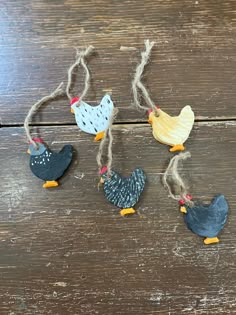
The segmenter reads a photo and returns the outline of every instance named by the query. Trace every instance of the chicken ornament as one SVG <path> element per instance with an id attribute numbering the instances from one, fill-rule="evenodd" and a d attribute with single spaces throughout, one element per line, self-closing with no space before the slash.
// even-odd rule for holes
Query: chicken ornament
<path id="1" fill-rule="evenodd" d="M 170 196 L 174 199 L 179 201 L 180 206 L 180 210 L 184 215 L 184 220 L 189 230 L 198 235 L 204 238 L 204 242 L 206 245 L 220 242 L 218 236 L 221 231 L 226 223 L 228 215 L 229 208 L 228 203 L 224 195 L 220 194 L 215 196 L 210 204 L 205 204 L 198 202 L 193 201 L 193 197 L 186 192 L 186 188 L 184 183 L 178 172 L 178 166 L 179 162 L 184 160 L 191 156 L 190 152 L 185 152 L 175 156 L 172 158 L 167 168 L 163 177 L 163 184 L 169 191 Z M 169 183 L 171 181 L 174 186 L 175 186 L 175 190 L 178 190 L 178 194 L 176 195 L 172 193 L 172 189 Z"/>
<path id="2" fill-rule="evenodd" d="M 73 98 L 71 101 L 71 111 L 75 116 L 76 121 L 79 128 L 83 131 L 87 133 L 95 135 L 95 141 L 99 141 L 104 137 L 105 131 L 108 128 L 109 120 L 113 110 L 113 103 L 109 94 L 106 94 L 102 99 L 100 104 L 96 106 L 92 106 L 82 101 L 81 102 L 79 97 Z"/>
<path id="3" fill-rule="evenodd" d="M 43 97 L 42 99 L 33 105 L 28 114 L 25 120 L 24 125 L 25 130 L 27 138 L 29 142 L 29 147 L 27 152 L 30 154 L 30 168 L 34 175 L 41 179 L 45 181 L 43 188 L 55 187 L 59 185 L 57 180 L 61 177 L 69 166 L 72 160 L 73 151 L 73 147 L 70 145 L 65 145 L 59 153 L 53 152 L 49 149 L 48 149 L 40 138 L 32 138 L 30 132 L 29 125 L 31 121 L 33 115 L 42 104 L 51 100 L 55 98 L 60 95 L 64 94 L 61 88 L 62 83 L 53 93 L 48 96 Z"/>
<path id="4" fill-rule="evenodd" d="M 151 99 L 147 90 L 141 81 L 142 74 L 145 66 L 148 62 L 152 47 L 154 46 L 154 42 L 149 42 L 151 41 L 147 40 L 145 42 L 146 51 L 142 52 L 141 57 L 141 63 L 137 66 L 135 75 L 132 83 L 132 87 L 134 98 L 134 105 L 139 109 L 143 109 L 148 111 L 148 121 L 152 126 L 153 135 L 156 140 L 164 144 L 171 146 L 170 151 L 172 152 L 185 150 L 184 143 L 188 138 L 193 127 L 194 121 L 194 113 L 189 105 L 185 106 L 181 111 L 179 115 L 175 117 L 169 115 L 160 109 L 160 107 L 156 106 Z M 138 88 L 141 91 L 143 99 L 145 100 L 148 106 L 144 106 L 140 104 L 140 97 L 138 92 Z"/>
<path id="5" fill-rule="evenodd" d="M 134 208 L 133 208 L 138 201 L 142 192 L 143 192 L 145 185 L 146 177 L 143 170 L 140 168 L 136 168 L 129 177 L 124 177 L 119 174 L 111 169 L 112 161 L 112 146 L 113 138 L 111 130 L 113 121 L 116 114 L 119 110 L 114 109 L 111 119 L 110 119 L 108 128 L 105 133 L 105 137 L 101 141 L 97 157 L 97 161 L 100 172 L 100 184 L 103 184 L 104 188 L 104 193 L 108 201 L 120 208 L 120 215 L 124 216 L 136 213 Z M 107 166 L 103 166 L 102 160 L 103 156 L 104 144 L 109 136 L 108 152 L 107 157 Z"/>
<path id="6" fill-rule="evenodd" d="M 73 151 L 73 147 L 70 145 L 65 145 L 59 153 L 53 152 L 46 147 L 43 142 L 40 138 L 33 138 L 34 143 L 36 143 L 37 147 L 36 149 L 32 141 L 29 146 L 28 152 L 30 155 L 30 168 L 34 175 L 41 179 L 45 181 L 43 188 L 55 187 L 58 186 L 57 180 L 62 176 L 70 164 L 72 160 Z"/>
<path id="7" fill-rule="evenodd" d="M 66 89 L 67 96 L 70 99 L 71 111 L 75 116 L 76 123 L 81 130 L 87 133 L 95 135 L 94 141 L 99 141 L 104 137 L 105 131 L 108 127 L 110 117 L 114 108 L 112 100 L 110 95 L 106 94 L 102 99 L 100 104 L 96 106 L 92 106 L 83 101 L 89 89 L 90 85 L 90 73 L 86 64 L 85 59 L 93 52 L 94 46 L 89 46 L 84 50 L 77 50 L 76 59 L 73 65 L 69 68 L 68 73 L 68 81 Z M 85 72 L 85 85 L 83 91 L 79 97 L 74 97 L 70 94 L 70 90 L 72 86 L 72 77 L 74 69 L 79 66 L 80 64 Z"/>
<path id="8" fill-rule="evenodd" d="M 104 184 L 104 192 L 107 199 L 110 202 L 121 209 L 120 211 L 121 217 L 126 215 L 135 213 L 133 206 L 137 203 L 141 194 L 144 189 L 146 177 L 143 170 L 140 168 L 136 168 L 129 177 L 124 177 L 116 172 L 111 170 L 109 177 L 108 174 L 108 170 L 106 166 L 101 168 L 100 174 L 101 176 L 100 183 Z"/>
<path id="9" fill-rule="evenodd" d="M 149 118 L 148 122 L 152 125 L 153 133 L 154 138 L 158 141 L 164 144 L 171 145 L 170 152 L 181 151 L 185 150 L 184 143 L 188 138 L 191 131 L 193 127 L 194 121 L 194 114 L 190 106 L 185 106 L 181 111 L 179 115 L 175 117 L 172 117 L 163 111 L 158 107 L 156 113 L 151 108 L 149 111 Z"/>

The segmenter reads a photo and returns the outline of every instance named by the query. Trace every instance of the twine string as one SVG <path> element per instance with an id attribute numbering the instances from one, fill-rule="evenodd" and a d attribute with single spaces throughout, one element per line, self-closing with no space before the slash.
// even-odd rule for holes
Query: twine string
<path id="1" fill-rule="evenodd" d="M 33 140 L 30 133 L 30 129 L 29 124 L 31 123 L 33 115 L 34 115 L 43 104 L 54 99 L 59 96 L 63 95 L 64 93 L 64 91 L 62 89 L 63 82 L 61 82 L 59 86 L 49 95 L 45 96 L 39 100 L 34 104 L 33 104 L 28 113 L 25 119 L 24 124 L 24 130 L 25 128 L 26 135 L 28 142 L 33 144 L 36 150 L 38 147 L 37 143 Z"/>
<path id="2" fill-rule="evenodd" d="M 192 157 L 191 156 L 190 152 L 184 152 L 186 153 L 181 153 L 172 157 L 162 179 L 164 187 L 167 188 L 170 197 L 175 200 L 180 201 L 182 198 L 186 204 L 192 207 L 194 203 L 188 198 L 187 188 L 178 171 L 179 165 L 182 162 L 188 158 Z M 171 179 L 172 183 L 178 188 L 179 194 L 175 194 L 172 192 L 172 188 L 169 182 L 169 179 Z"/>
<path id="3" fill-rule="evenodd" d="M 111 175 L 111 170 L 113 157 L 112 148 L 113 143 L 112 126 L 115 119 L 118 113 L 118 108 L 114 108 L 111 116 L 109 120 L 109 123 L 107 128 L 105 132 L 105 134 L 100 143 L 98 153 L 96 158 L 99 170 L 105 165 L 103 165 L 105 146 L 105 144 L 108 140 L 107 157 L 107 176 L 110 177 Z"/>
<path id="4" fill-rule="evenodd" d="M 70 92 L 73 82 L 73 77 L 74 69 L 80 65 L 81 65 L 85 72 L 84 90 L 82 92 L 79 99 L 78 106 L 86 95 L 90 87 L 90 73 L 86 63 L 86 58 L 93 52 L 94 48 L 91 44 L 84 50 L 82 50 L 76 49 L 76 59 L 74 63 L 72 64 L 68 70 L 68 79 L 66 89 L 66 94 L 70 101 L 73 97 Z"/>
<path id="5" fill-rule="evenodd" d="M 133 81 L 132 82 L 132 89 L 134 100 L 134 104 L 137 108 L 138 109 L 148 110 L 152 109 L 155 114 L 159 116 L 159 109 L 157 109 L 155 105 L 150 96 L 148 91 L 144 85 L 141 81 L 145 66 L 146 66 L 148 62 L 150 57 L 151 51 L 155 43 L 156 42 L 150 42 L 149 40 L 145 40 L 145 48 L 146 50 L 141 53 L 141 60 L 140 64 L 137 65 Z M 147 105 L 148 106 L 145 106 L 141 105 L 140 99 L 140 95 L 138 89 L 140 90 L 145 101 Z"/>

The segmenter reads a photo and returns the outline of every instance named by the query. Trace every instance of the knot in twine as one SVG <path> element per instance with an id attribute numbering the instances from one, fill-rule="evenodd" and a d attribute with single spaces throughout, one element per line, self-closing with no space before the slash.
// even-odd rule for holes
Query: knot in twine
<path id="1" fill-rule="evenodd" d="M 71 101 L 73 97 L 70 92 L 73 82 L 72 78 L 74 69 L 80 65 L 82 66 L 85 72 L 84 89 L 81 94 L 79 100 L 77 107 L 82 101 L 82 100 L 86 95 L 89 89 L 90 85 L 90 74 L 89 70 L 85 61 L 86 57 L 88 57 L 93 52 L 94 48 L 91 44 L 84 50 L 80 50 L 76 47 L 76 59 L 74 63 L 72 64 L 68 70 L 68 79 L 66 89 L 66 94 L 70 101 Z"/>
<path id="2" fill-rule="evenodd" d="M 190 152 L 185 152 L 174 156 L 170 161 L 168 166 L 164 174 L 162 179 L 164 187 L 168 188 L 169 196 L 173 199 L 179 201 L 180 204 L 186 204 L 192 208 L 194 204 L 192 200 L 192 196 L 187 193 L 187 188 L 185 184 L 180 176 L 178 172 L 179 163 L 191 157 L 191 156 Z M 169 180 L 171 180 L 176 189 L 180 193 L 176 194 L 172 193 L 172 188 L 170 184 L 169 185 Z"/>
<path id="3" fill-rule="evenodd" d="M 148 62 L 150 57 L 151 51 L 153 47 L 155 44 L 155 42 L 150 42 L 149 40 L 145 40 L 145 42 L 144 42 L 146 50 L 141 53 L 141 61 L 139 65 L 138 63 L 135 73 L 134 78 L 132 82 L 132 89 L 134 100 L 134 105 L 137 109 L 150 110 L 150 109 L 154 112 L 156 116 L 160 116 L 159 115 L 160 110 L 156 107 L 151 98 L 148 91 L 141 81 L 144 69 Z M 140 92 L 141 90 L 142 96 L 148 106 L 145 106 L 141 105 L 140 100 L 140 96 L 138 90 L 139 88 Z"/>

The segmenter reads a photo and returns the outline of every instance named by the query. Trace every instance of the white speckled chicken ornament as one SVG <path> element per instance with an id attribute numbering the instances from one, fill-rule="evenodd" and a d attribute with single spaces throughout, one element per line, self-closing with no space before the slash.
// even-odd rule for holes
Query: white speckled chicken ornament
<path id="1" fill-rule="evenodd" d="M 134 105 L 139 109 L 143 109 L 148 111 L 148 122 L 152 125 L 153 135 L 155 139 L 161 143 L 171 146 L 170 152 L 181 151 L 185 149 L 184 145 L 183 145 L 188 138 L 193 127 L 194 121 L 194 113 L 189 105 L 188 105 L 183 108 L 178 116 L 172 117 L 160 109 L 159 106 L 155 106 L 155 105 L 151 99 L 147 90 L 141 81 L 142 74 L 145 66 L 148 62 L 150 53 L 153 46 L 154 46 L 154 42 L 150 42 L 147 39 L 145 42 L 146 51 L 142 52 L 141 57 L 142 55 L 141 63 L 137 66 L 133 82 L 132 83 L 132 87 L 134 98 Z M 138 89 L 141 91 L 143 98 L 147 103 L 148 107 L 140 105 L 140 98 L 138 93 Z"/>
<path id="2" fill-rule="evenodd" d="M 61 88 L 62 83 L 58 88 L 48 96 L 44 97 L 33 105 L 30 110 L 25 120 L 24 125 L 25 130 L 27 138 L 29 142 L 28 152 L 30 155 L 30 168 L 33 174 L 39 178 L 45 181 L 43 188 L 55 187 L 59 185 L 57 180 L 62 176 L 69 166 L 72 160 L 73 151 L 73 147 L 70 145 L 65 145 L 60 152 L 53 152 L 48 148 L 44 144 L 42 139 L 38 138 L 32 138 L 30 133 L 29 126 L 30 121 L 31 123 L 32 116 L 42 104 L 51 100 L 64 93 Z"/>
<path id="3" fill-rule="evenodd" d="M 114 106 L 110 95 L 106 94 L 102 99 L 99 105 L 95 106 L 90 105 L 83 101 L 83 100 L 86 95 L 90 85 L 90 75 L 89 71 L 85 62 L 85 58 L 91 54 L 93 50 L 93 46 L 89 46 L 87 49 L 80 51 L 77 50 L 76 60 L 74 64 L 69 68 L 68 73 L 68 82 L 66 90 L 67 95 L 70 100 L 71 112 L 75 115 L 75 119 L 78 126 L 81 130 L 87 133 L 95 135 L 94 141 L 98 141 L 102 139 L 108 126 L 110 117 L 112 113 Z M 83 91 L 79 97 L 71 97 L 70 91 L 72 83 L 73 70 L 80 65 L 84 68 L 86 74 L 85 77 L 85 86 Z"/>
<path id="4" fill-rule="evenodd" d="M 71 111 L 75 114 L 75 118 L 78 126 L 81 130 L 87 133 L 95 135 L 95 142 L 103 138 L 109 122 L 109 118 L 113 110 L 113 103 L 109 94 L 106 94 L 102 99 L 100 104 L 96 106 L 92 106 L 82 101 L 81 102 L 79 97 L 73 98 L 71 101 Z"/>

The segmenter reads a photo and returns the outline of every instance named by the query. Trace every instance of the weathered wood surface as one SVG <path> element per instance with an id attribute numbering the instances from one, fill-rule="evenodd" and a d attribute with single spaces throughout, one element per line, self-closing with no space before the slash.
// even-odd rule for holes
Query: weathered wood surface
<path id="1" fill-rule="evenodd" d="M 0 128 L 0 205 L 0 315 L 13 315 L 49 314 L 56 315 L 152 315 L 156 314 L 165 315 L 223 315 L 236 313 L 236 235 L 235 195 L 236 173 L 235 161 L 236 105 L 235 74 L 236 4 L 234 0 L 218 1 L 185 0 L 147 1 L 135 0 L 125 1 L 27 0 L 11 1 L 1 0 L 0 5 Z M 22 126 L 25 116 L 32 104 L 67 79 L 66 72 L 74 57 L 74 47 L 93 44 L 98 52 L 89 61 L 92 78 L 92 85 L 87 101 L 99 101 L 105 91 L 112 89 L 114 102 L 120 109 L 118 121 L 131 123 L 114 126 L 114 168 L 127 176 L 137 165 L 144 169 L 149 180 L 137 208 L 139 214 L 126 218 L 120 218 L 118 209 L 107 202 L 102 191 L 97 191 L 97 168 L 95 159 L 99 143 L 92 142 L 92 137 L 80 132 L 76 126 L 66 98 L 45 105 L 34 118 L 35 130 L 53 149 L 58 150 L 65 144 L 72 143 L 75 149 L 74 162 L 60 182 L 60 187 L 44 191 L 41 181 L 30 173 L 25 135 Z M 157 42 L 144 78 L 154 101 L 173 116 L 186 104 L 190 104 L 201 122 L 196 123 L 187 145 L 193 158 L 185 163 L 184 174 L 190 185 L 190 191 L 197 198 L 208 201 L 217 193 L 225 194 L 230 204 L 229 222 L 220 236 L 221 242 L 217 245 L 205 247 L 201 239 L 187 230 L 177 203 L 169 199 L 161 184 L 161 176 L 171 156 L 166 146 L 159 144 L 152 136 L 149 124 L 139 124 L 146 120 L 145 113 L 138 113 L 129 107 L 132 101 L 131 80 L 143 46 L 143 41 L 148 38 Z M 80 69 L 73 90 L 75 95 L 82 90 L 84 76 Z M 121 46 L 130 47 L 129 51 L 120 50 Z"/>
<path id="2" fill-rule="evenodd" d="M 208 201 L 217 193 L 221 192 L 228 198 L 231 210 L 228 223 L 220 236 L 221 244 L 205 247 L 201 238 L 193 234 L 187 229 L 179 212 L 177 203 L 169 199 L 160 182 L 160 178 L 172 154 L 168 152 L 167 146 L 159 144 L 152 136 L 150 126 L 142 124 L 122 125 L 115 126 L 114 135 L 114 168 L 127 176 L 137 166 L 143 167 L 147 175 L 148 183 L 140 201 L 136 208 L 140 215 L 135 215 L 129 218 L 120 218 L 118 209 L 106 201 L 102 191 L 97 191 L 97 168 L 95 160 L 98 145 L 92 141 L 92 137 L 78 131 L 77 126 L 60 126 L 35 128 L 36 133 L 42 136 L 52 149 L 59 150 L 64 144 L 71 143 L 75 150 L 75 159 L 72 166 L 60 182 L 62 186 L 49 190 L 43 190 L 41 181 L 32 175 L 29 168 L 29 158 L 26 152 L 25 136 L 22 128 L 0 128 L 0 147 L 0 198 L 0 314 L 35 314 L 72 315 L 93 314 L 152 315 L 199 314 L 203 315 L 232 314 L 236 313 L 236 271 L 235 267 L 236 251 L 236 216 L 235 212 L 236 202 L 235 188 L 236 178 L 235 156 L 236 152 L 235 142 L 236 122 L 229 121 L 213 123 L 196 123 L 187 145 L 192 154 L 192 159 L 185 162 L 183 174 L 190 185 L 190 190 L 195 197 Z"/>
<path id="3" fill-rule="evenodd" d="M 188 0 L 144 1 L 138 0 L 126 1 L 94 1 L 58 0 L 48 1 L 44 0 L 34 1 L 26 0 L 12 1 L 2 0 L 0 6 L 0 44 L 1 48 L 0 63 L 0 116 L 2 125 L 10 125 L 22 123 L 28 110 L 33 103 L 58 85 L 61 80 L 66 81 L 66 72 L 74 57 L 74 47 L 92 44 L 97 48 L 97 53 L 89 62 L 92 75 L 93 85 L 87 99 L 93 101 L 99 101 L 105 90 L 112 89 L 115 103 L 121 109 L 118 118 L 121 122 L 146 120 L 144 113 L 137 113 L 129 108 L 132 100 L 131 89 L 131 82 L 135 67 L 140 58 L 140 52 L 143 47 L 143 41 L 148 38 L 157 42 L 144 78 L 154 101 L 171 114 L 176 114 L 184 105 L 191 104 L 199 119 L 228 118 L 236 118 L 235 59 L 236 15 L 236 0 L 214 1 Z M 74 123 L 74 117 L 70 114 L 67 100 L 63 99 L 45 106 L 35 120 L 41 123 L 57 124 Z M 82 90 L 84 77 L 80 70 L 74 90 L 75 95 Z M 134 51 L 120 51 L 121 46 L 134 47 Z"/>

